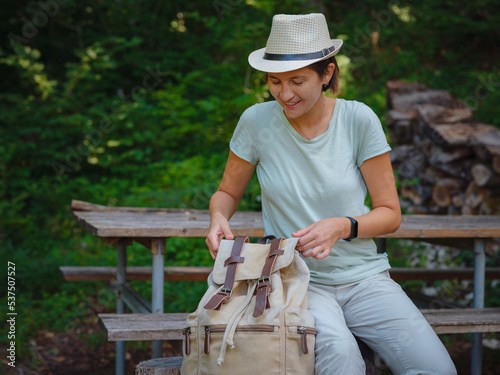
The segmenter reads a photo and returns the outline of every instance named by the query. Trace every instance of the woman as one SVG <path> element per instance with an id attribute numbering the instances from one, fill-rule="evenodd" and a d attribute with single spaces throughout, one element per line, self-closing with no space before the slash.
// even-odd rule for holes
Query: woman
<path id="1" fill-rule="evenodd" d="M 265 232 L 280 237 L 300 237 L 297 247 L 310 269 L 311 279 L 308 292 L 309 308 L 315 317 L 318 334 L 316 340 L 316 374 L 365 374 L 365 367 L 353 333 L 376 351 L 395 374 L 456 374 L 455 368 L 446 350 L 424 317 L 388 273 L 389 263 L 386 256 L 377 253 L 372 237 L 396 231 L 401 221 L 400 208 L 386 139 L 379 120 L 372 110 L 362 103 L 323 96 L 325 90 L 338 91 L 338 67 L 334 56 L 340 49 L 343 41 L 330 39 L 325 18 L 322 14 L 278 15 L 274 17 L 270 35 L 266 47 L 253 52 L 248 58 L 251 66 L 266 73 L 270 92 L 276 100 L 252 106 L 242 114 L 230 144 L 230 152 L 222 181 L 210 202 L 211 222 L 206 244 L 215 259 L 221 238 L 234 239 L 228 221 L 235 211 L 255 169 L 261 186 Z M 367 189 L 371 197 L 372 211 L 368 210 L 364 205 Z"/>

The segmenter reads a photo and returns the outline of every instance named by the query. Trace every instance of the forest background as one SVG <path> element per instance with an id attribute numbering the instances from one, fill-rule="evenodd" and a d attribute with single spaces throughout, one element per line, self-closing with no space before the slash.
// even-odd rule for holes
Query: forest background
<path id="1" fill-rule="evenodd" d="M 342 38 L 345 44 L 338 56 L 341 80 L 339 97 L 365 102 L 375 110 L 385 127 L 385 83 L 391 79 L 417 81 L 433 88 L 445 89 L 474 108 L 476 120 L 500 127 L 500 8 L 498 0 L 366 1 L 298 0 L 269 1 L 247 0 L 198 0 L 168 1 L 98 0 L 91 2 L 63 0 L 22 1 L 2 0 L 0 4 L 0 239 L 1 274 L 6 276 L 8 262 L 15 264 L 17 321 L 16 328 L 17 358 L 31 368 L 43 367 L 34 344 L 41 334 L 73 333 L 75 337 L 96 350 L 107 343 L 102 333 L 80 330 L 97 312 L 114 310 L 114 298 L 104 282 L 64 283 L 57 268 L 62 265 L 99 266 L 116 265 L 116 252 L 78 227 L 69 210 L 72 198 L 107 205 L 205 209 L 221 178 L 232 131 L 245 107 L 271 99 L 261 73 L 250 68 L 246 58 L 251 51 L 265 46 L 273 14 L 323 12 L 327 18 L 332 38 Z M 169 239 L 166 258 L 170 265 L 212 265 L 203 239 Z M 182 288 L 167 288 L 165 311 L 192 311 L 206 286 L 187 282 Z M 239 209 L 261 210 L 258 182 L 253 178 Z M 152 264 L 149 252 L 137 244 L 128 254 L 129 266 L 146 266 Z M 2 320 L 1 352 L 5 354 L 8 326 Z M 486 304 L 496 304 L 500 298 L 494 292 Z M 148 282 L 135 285 L 147 295 Z M 0 294 L 6 302 L 7 287 L 1 287 Z M 61 358 L 58 347 L 53 349 L 53 358 Z M 403 265 L 405 252 L 404 245 L 399 262 Z"/>

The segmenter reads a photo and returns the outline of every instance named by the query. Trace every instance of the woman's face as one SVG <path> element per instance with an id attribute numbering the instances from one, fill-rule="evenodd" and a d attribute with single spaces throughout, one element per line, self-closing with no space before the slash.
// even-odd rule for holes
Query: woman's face
<path id="1" fill-rule="evenodd" d="M 323 81 L 315 71 L 307 67 L 288 72 L 280 73 L 268 73 L 268 84 L 270 92 L 282 107 L 286 115 L 290 118 L 298 118 L 307 113 L 317 102 L 322 95 L 322 87 Z"/>

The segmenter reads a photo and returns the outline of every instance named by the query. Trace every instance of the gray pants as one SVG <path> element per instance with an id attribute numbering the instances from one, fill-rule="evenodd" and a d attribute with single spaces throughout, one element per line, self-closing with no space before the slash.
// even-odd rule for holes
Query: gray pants
<path id="1" fill-rule="evenodd" d="M 347 374 L 352 375 L 365 374 L 364 362 L 353 334 L 366 343 L 374 352 L 378 353 L 394 374 L 424 374 L 445 375 L 458 373 L 448 353 L 438 337 L 421 313 L 396 282 L 390 278 L 389 273 L 386 271 L 357 282 L 333 286 L 311 282 L 308 291 L 309 308 L 315 317 L 318 332 L 315 350 L 316 360 L 315 375 Z"/>

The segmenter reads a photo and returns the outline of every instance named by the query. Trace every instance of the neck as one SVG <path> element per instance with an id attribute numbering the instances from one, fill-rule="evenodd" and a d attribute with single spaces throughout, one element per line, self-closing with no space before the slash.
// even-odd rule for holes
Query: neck
<path id="1" fill-rule="evenodd" d="M 322 115 L 324 111 L 324 108 L 326 104 L 326 99 L 322 93 L 312 108 L 307 112 L 298 117 L 293 119 L 294 123 L 299 126 L 302 130 L 315 129 L 322 119 Z"/>
<path id="2" fill-rule="evenodd" d="M 309 122 L 307 126 L 302 125 L 298 124 L 295 120 L 287 117 L 292 125 L 296 130 L 296 131 L 300 133 L 302 137 L 308 140 L 315 138 L 318 133 L 319 128 L 320 129 L 326 104 L 325 98 L 321 95 L 323 97 L 322 100 L 318 100 L 310 111 L 306 113 L 309 114 L 316 108 L 319 103 L 321 106 L 321 112 L 318 119 L 318 116 L 314 123 Z M 298 117 L 301 118 L 305 115 Z M 312 115 L 315 117 L 315 114 Z"/>

